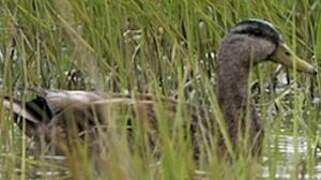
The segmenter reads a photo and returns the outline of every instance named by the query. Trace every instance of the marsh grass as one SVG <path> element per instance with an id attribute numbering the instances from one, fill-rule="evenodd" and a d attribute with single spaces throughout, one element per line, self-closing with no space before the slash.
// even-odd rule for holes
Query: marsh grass
<path id="1" fill-rule="evenodd" d="M 40 175 L 41 179 L 96 179 L 98 175 L 102 179 L 180 179 L 255 179 L 261 176 L 261 166 L 267 167 L 270 179 L 277 178 L 279 164 L 285 163 L 291 170 L 287 171 L 294 180 L 301 174 L 321 177 L 316 168 L 320 157 L 315 154 L 319 143 L 320 102 L 318 102 L 321 87 L 320 75 L 315 78 L 289 70 L 283 70 L 279 73 L 275 73 L 276 65 L 269 63 L 260 65 L 253 70 L 252 81 L 258 82 L 253 90 L 255 102 L 266 125 L 265 147 L 263 153 L 267 160 L 258 160 L 243 156 L 230 162 L 223 161 L 212 152 L 215 137 L 202 150 L 204 157 L 197 165 L 192 159 L 191 142 L 184 137 L 184 125 L 187 113 L 183 102 L 188 102 L 198 106 L 207 106 L 212 110 L 217 120 L 218 130 L 224 135 L 226 131 L 219 111 L 215 93 L 216 83 L 216 64 L 214 56 L 222 39 L 230 27 L 240 20 L 255 17 L 269 20 L 279 29 L 287 43 L 292 47 L 298 55 L 319 67 L 321 52 L 321 5 L 319 1 L 281 1 L 277 0 L 263 1 L 233 0 L 229 1 L 213 0 L 156 1 L 128 0 L 109 1 L 105 0 L 91 1 L 76 0 L 70 1 L 0 0 L 0 78 L 4 81 L 0 93 L 28 99 L 32 96 L 26 89 L 31 86 L 39 86 L 44 88 L 97 90 L 109 93 L 152 93 L 157 98 L 165 96 L 178 98 L 178 112 L 175 116 L 175 132 L 170 131 L 170 123 L 174 120 L 168 118 L 163 104 L 157 104 L 157 111 L 160 141 L 158 145 L 163 157 L 158 159 L 153 149 L 143 148 L 141 143 L 146 141 L 142 128 L 137 124 L 133 152 L 128 152 L 124 124 L 119 128 L 113 126 L 108 137 L 98 142 L 107 151 L 99 154 L 100 168 L 104 169 L 101 174 L 97 175 L 86 152 L 87 146 L 80 143 L 74 151 L 67 153 L 65 164 L 69 167 L 67 175 Z M 0 132 L 1 178 L 8 179 L 24 179 L 35 177 L 34 173 L 42 171 L 52 172 L 66 169 L 66 166 L 27 151 L 32 148 L 26 137 L 14 126 L 8 113 L 1 110 Z M 286 159 L 278 147 L 279 140 L 282 135 L 289 135 L 295 139 L 302 136 L 307 144 L 306 155 L 301 155 L 299 141 L 293 144 L 294 152 L 291 160 Z M 132 116 L 131 111 L 124 111 L 111 118 L 114 123 Z M 285 83 L 276 79 L 285 75 L 290 81 Z M 271 87 L 278 87 L 275 93 Z"/>

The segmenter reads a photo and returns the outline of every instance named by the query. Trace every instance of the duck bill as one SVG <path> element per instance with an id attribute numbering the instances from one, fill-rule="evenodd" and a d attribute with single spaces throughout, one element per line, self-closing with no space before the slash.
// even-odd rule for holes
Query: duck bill
<path id="1" fill-rule="evenodd" d="M 314 66 L 301 59 L 292 52 L 286 44 L 282 43 L 280 43 L 280 44 L 277 48 L 274 54 L 271 58 L 274 62 L 279 63 L 288 67 L 290 67 L 298 71 L 312 74 L 316 74 L 317 72 Z"/>

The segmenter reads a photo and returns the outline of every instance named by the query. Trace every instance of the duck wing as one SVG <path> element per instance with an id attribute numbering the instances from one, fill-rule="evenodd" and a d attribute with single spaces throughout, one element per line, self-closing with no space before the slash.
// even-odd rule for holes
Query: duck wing
<path id="1" fill-rule="evenodd" d="M 32 88 L 31 90 L 36 93 L 38 97 L 44 98 L 49 108 L 52 112 L 54 116 L 71 106 L 79 104 L 85 105 L 86 104 L 90 104 L 95 101 L 101 100 L 105 98 L 104 95 L 100 94 L 96 92 L 86 91 L 82 91 L 62 90 L 50 90 L 39 88 Z"/>

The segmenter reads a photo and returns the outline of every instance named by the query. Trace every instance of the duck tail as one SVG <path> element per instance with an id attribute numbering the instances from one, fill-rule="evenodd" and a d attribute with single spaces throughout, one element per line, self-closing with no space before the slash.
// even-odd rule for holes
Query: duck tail
<path id="1" fill-rule="evenodd" d="M 16 120 L 20 118 L 24 119 L 29 123 L 33 124 L 37 124 L 40 122 L 38 117 L 37 119 L 33 109 L 28 105 L 28 103 L 22 101 L 8 96 L 2 96 L 4 97 L 0 98 L 0 103 L 2 100 L 2 107 L 7 110 L 10 111 L 12 111 L 16 117 Z"/>

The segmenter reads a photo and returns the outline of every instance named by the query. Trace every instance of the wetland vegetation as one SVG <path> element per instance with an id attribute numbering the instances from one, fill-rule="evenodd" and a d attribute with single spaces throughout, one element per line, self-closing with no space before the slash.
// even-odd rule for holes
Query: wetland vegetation
<path id="1" fill-rule="evenodd" d="M 198 1 L 188 0 L 179 1 L 135 0 L 75 0 L 71 1 L 57 0 L 53 1 L 25 0 L 0 0 L 0 63 L 1 95 L 7 95 L 26 100 L 33 98 L 34 94 L 28 91 L 28 87 L 40 87 L 52 89 L 85 90 L 94 90 L 107 93 L 135 94 L 148 93 L 153 94 L 157 97 L 171 97 L 198 106 L 217 107 L 216 94 L 217 67 L 216 56 L 220 44 L 227 33 L 237 22 L 249 18 L 265 19 L 273 23 L 283 36 L 283 38 L 295 53 L 316 67 L 321 63 L 321 2 L 316 0 L 296 1 L 202 0 Z M 139 140 L 134 141 L 134 153 L 128 151 L 126 137 L 120 133 L 105 153 L 103 166 L 104 172 L 97 174 L 86 154 L 86 147 L 81 145 L 77 152 L 61 156 L 53 156 L 46 151 L 46 147 L 40 148 L 15 125 L 10 114 L 0 106 L 0 178 L 6 179 L 179 179 L 296 179 L 321 177 L 320 160 L 320 95 L 321 87 L 320 75 L 311 76 L 288 69 L 273 63 L 265 63 L 253 68 L 251 76 L 251 98 L 258 110 L 265 128 L 264 144 L 261 158 L 257 159 L 250 156 L 241 156 L 231 161 L 223 161 L 214 154 L 197 163 L 193 161 L 189 142 L 184 140 L 179 129 L 176 136 L 160 133 L 162 157 L 156 159 L 153 151 L 141 151 Z M 179 123 L 185 108 L 179 104 L 182 111 L 175 118 Z M 161 117 L 166 115 L 160 106 L 158 112 Z M 123 113 L 119 118 L 128 118 L 129 114 Z"/>

